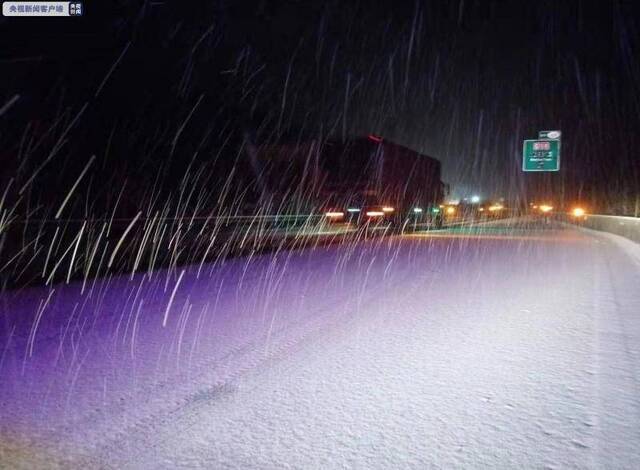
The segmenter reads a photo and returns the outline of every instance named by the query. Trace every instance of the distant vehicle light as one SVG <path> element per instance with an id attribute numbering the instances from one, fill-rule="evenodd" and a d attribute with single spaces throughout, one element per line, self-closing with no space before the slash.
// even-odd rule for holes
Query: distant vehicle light
<path id="1" fill-rule="evenodd" d="M 381 211 L 367 211 L 366 214 L 369 217 L 380 217 L 385 215 L 385 213 Z"/>
<path id="2" fill-rule="evenodd" d="M 415 207 L 414 209 L 413 207 L 413 212 L 416 213 L 422 213 L 423 211 L 423 209 L 419 207 Z M 434 207 L 434 211 L 436 210 Z"/>
<path id="3" fill-rule="evenodd" d="M 456 210 L 455 207 L 450 206 L 446 208 L 446 214 L 451 215 L 455 214 Z"/>
<path id="4" fill-rule="evenodd" d="M 538 209 L 538 205 L 532 205 L 533 210 L 534 209 Z"/>
<path id="5" fill-rule="evenodd" d="M 552 211 L 553 210 L 553 206 L 547 205 L 540 205 L 539 208 L 541 212 L 547 213 Z"/>
<path id="6" fill-rule="evenodd" d="M 583 208 L 577 207 L 573 209 L 572 214 L 573 216 L 578 218 L 581 217 L 585 216 L 586 212 Z"/>
<path id="7" fill-rule="evenodd" d="M 347 212 L 352 213 L 359 213 L 361 210 L 359 208 L 355 208 L 352 207 L 348 208 L 347 207 Z"/>
<path id="8" fill-rule="evenodd" d="M 392 207 L 388 206 L 384 206 L 382 209 L 383 212 L 387 213 L 394 212 L 395 209 Z"/>
<path id="9" fill-rule="evenodd" d="M 499 204 L 496 204 L 491 206 L 487 209 L 492 212 L 500 211 L 501 210 L 505 207 Z"/>
<path id="10" fill-rule="evenodd" d="M 480 212 L 484 212 L 482 211 L 486 210 L 482 207 L 480 207 L 479 210 Z"/>
<path id="11" fill-rule="evenodd" d="M 344 217 L 344 213 L 342 212 L 335 211 L 325 212 L 325 216 L 329 218 L 340 218 Z"/>

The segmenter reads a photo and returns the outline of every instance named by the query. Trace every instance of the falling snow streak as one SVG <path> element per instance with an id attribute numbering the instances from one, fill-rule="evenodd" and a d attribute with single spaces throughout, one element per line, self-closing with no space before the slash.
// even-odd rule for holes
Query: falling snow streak
<path id="1" fill-rule="evenodd" d="M 175 284 L 168 303 L 164 313 L 162 324 L 163 327 L 165 327 L 167 323 L 170 310 L 173 303 L 174 298 L 179 286 L 185 271 L 183 270 L 182 270 Z"/>
<path id="2" fill-rule="evenodd" d="M 20 99 L 20 95 L 14 95 L 11 99 L 4 104 L 0 109 L 0 116 L 1 116 L 6 112 Z"/>
<path id="3" fill-rule="evenodd" d="M 111 267 L 119 250 L 127 235 L 133 227 L 141 215 L 143 213 L 139 212 L 131 221 L 118 241 L 112 253 L 108 263 L 108 267 Z"/>
<path id="4" fill-rule="evenodd" d="M 65 206 L 69 200 L 74 191 L 91 165 L 96 158 L 94 154 L 89 160 L 84 168 L 78 177 L 78 178 L 69 191 L 67 195 L 60 206 L 55 216 L 55 220 L 59 218 Z"/>

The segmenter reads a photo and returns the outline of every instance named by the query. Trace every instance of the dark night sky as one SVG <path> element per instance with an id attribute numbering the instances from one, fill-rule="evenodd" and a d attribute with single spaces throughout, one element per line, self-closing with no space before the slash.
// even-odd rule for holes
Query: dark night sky
<path id="1" fill-rule="evenodd" d="M 2 19 L 2 104 L 19 94 L 21 99 L 0 118 L 4 180 L 26 181 L 85 103 L 86 107 L 58 155 L 39 173 L 45 186 L 73 181 L 90 156 L 96 153 L 102 178 L 92 172 L 95 190 L 108 194 L 122 177 L 147 184 L 158 171 L 166 178 L 185 168 L 197 150 L 197 162 L 211 160 L 225 144 L 221 159 L 233 159 L 239 135 L 246 131 L 262 142 L 280 135 L 337 136 L 374 132 L 442 160 L 445 178 L 459 194 L 477 190 L 489 195 L 507 195 L 551 183 L 555 194 L 609 195 L 612 201 L 638 192 L 640 172 L 637 154 L 640 107 L 639 24 L 633 2 L 486 1 L 416 2 L 326 1 L 217 1 L 203 2 L 114 2 L 100 5 L 86 4 L 87 16 L 81 19 Z M 558 175 L 525 179 L 520 170 L 521 139 L 535 137 L 540 129 L 563 129 L 563 170 Z M 112 66 L 116 65 L 102 89 L 95 95 Z M 31 149 L 41 137 L 42 146 Z"/>

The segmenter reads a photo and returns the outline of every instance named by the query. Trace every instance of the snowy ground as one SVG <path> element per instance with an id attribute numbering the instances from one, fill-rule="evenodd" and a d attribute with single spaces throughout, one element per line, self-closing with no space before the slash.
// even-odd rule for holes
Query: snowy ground
<path id="1" fill-rule="evenodd" d="M 0 467 L 202 468 L 640 468 L 640 268 L 626 245 L 607 235 L 559 226 L 555 229 L 536 224 L 419 234 L 235 260 L 221 266 L 196 267 L 155 273 L 152 279 L 121 277 L 83 285 L 56 286 L 55 291 L 32 289 L 0 297 Z"/>

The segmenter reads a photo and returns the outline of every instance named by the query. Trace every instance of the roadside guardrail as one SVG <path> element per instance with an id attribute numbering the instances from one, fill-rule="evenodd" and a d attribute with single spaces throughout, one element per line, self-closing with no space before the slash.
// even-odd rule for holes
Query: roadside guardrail
<path id="1" fill-rule="evenodd" d="M 574 223 L 578 222 L 582 226 L 595 230 L 611 233 L 625 237 L 635 242 L 640 243 L 640 218 L 625 216 L 603 215 L 588 215 L 583 219 L 577 220 L 569 216 L 567 219 L 568 222 Z"/>
<path id="2" fill-rule="evenodd" d="M 365 233 L 364 239 L 373 236 L 397 233 L 384 227 L 350 227 L 328 223 L 325 216 L 317 214 L 244 215 L 190 216 L 185 215 L 173 217 L 158 214 L 147 216 L 140 214 L 133 218 L 41 219 L 12 220 L 0 225 L 0 284 L 2 288 L 42 284 L 48 285 L 58 282 L 92 278 L 117 273 L 149 272 L 164 267 L 175 269 L 180 266 L 198 265 L 202 270 L 204 263 L 244 254 L 252 254 L 275 249 L 301 247 L 358 240 Z M 480 224 L 485 219 L 462 218 L 446 221 L 442 228 Z M 436 229 L 432 224 L 408 224 L 403 231 Z"/>

